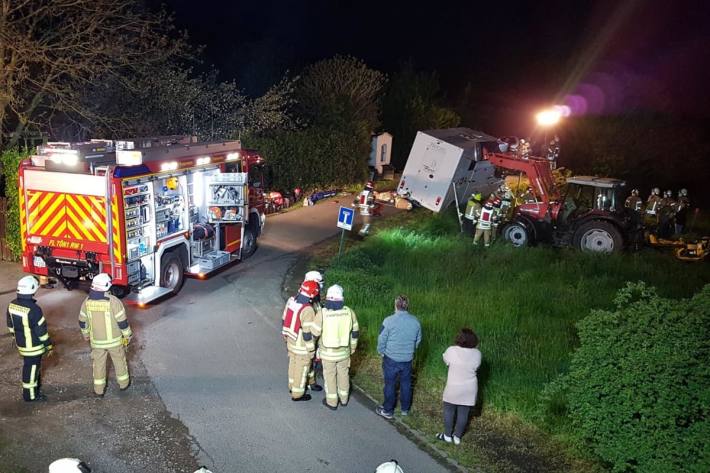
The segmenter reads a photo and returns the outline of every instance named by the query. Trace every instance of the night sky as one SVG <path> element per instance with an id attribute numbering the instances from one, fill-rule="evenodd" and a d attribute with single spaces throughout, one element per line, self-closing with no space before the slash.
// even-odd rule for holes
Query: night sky
<path id="1" fill-rule="evenodd" d="M 256 96 L 288 71 L 296 74 L 306 64 L 341 53 L 362 58 L 371 66 L 392 74 L 403 61 L 410 61 L 418 70 L 437 70 L 450 105 L 460 100 L 468 83 L 476 105 L 505 117 L 551 103 L 566 103 L 576 114 L 616 114 L 639 108 L 686 116 L 709 118 L 710 105 L 706 88 L 710 80 L 710 2 L 672 1 L 492 1 L 432 2 L 305 0 L 218 1 L 214 0 L 166 0 L 166 8 L 175 12 L 178 27 L 187 30 L 194 43 L 206 46 L 204 61 L 217 67 L 225 79 L 235 78 L 244 90 Z"/>

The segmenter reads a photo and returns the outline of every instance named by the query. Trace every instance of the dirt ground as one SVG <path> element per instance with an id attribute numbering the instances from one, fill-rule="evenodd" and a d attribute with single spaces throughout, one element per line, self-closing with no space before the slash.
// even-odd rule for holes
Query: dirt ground
<path id="1" fill-rule="evenodd" d="M 140 359 L 141 342 L 139 325 L 148 321 L 139 321 L 134 328 L 137 334 L 129 348 L 129 362 L 132 384 L 128 391 L 120 392 L 110 369 L 106 396 L 100 399 L 93 394 L 90 349 L 80 334 L 77 321 L 78 307 L 84 293 L 69 293 L 66 307 L 42 308 L 52 314 L 47 317 L 49 331 L 56 348 L 53 357 L 43 361 L 42 390 L 50 400 L 39 403 L 26 403 L 21 400 L 20 371 L 22 362 L 5 328 L 5 308 L 14 295 L 14 286 L 22 273 L 18 265 L 0 262 L 0 302 L 3 312 L 0 341 L 0 473 L 44 473 L 53 460 L 64 457 L 82 458 L 96 473 L 117 473 L 143 471 L 191 473 L 198 467 L 194 456 L 199 447 L 192 440 L 186 428 L 168 412 L 152 384 Z M 46 298 L 40 293 L 40 304 Z"/>

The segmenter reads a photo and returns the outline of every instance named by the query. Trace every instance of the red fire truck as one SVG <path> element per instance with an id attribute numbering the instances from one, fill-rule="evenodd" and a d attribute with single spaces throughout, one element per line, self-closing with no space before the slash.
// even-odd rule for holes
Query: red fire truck
<path id="1" fill-rule="evenodd" d="M 169 293 L 177 293 L 182 286 L 185 274 L 201 278 L 233 261 L 251 256 L 265 223 L 261 156 L 255 151 L 243 149 L 239 141 L 199 143 L 188 137 L 162 137 L 119 141 L 101 140 L 77 143 L 48 143 L 20 166 L 19 183 L 23 268 L 27 272 L 59 279 L 69 290 L 100 272 L 112 274 L 114 284 L 112 291 L 129 302 L 143 305 Z"/>

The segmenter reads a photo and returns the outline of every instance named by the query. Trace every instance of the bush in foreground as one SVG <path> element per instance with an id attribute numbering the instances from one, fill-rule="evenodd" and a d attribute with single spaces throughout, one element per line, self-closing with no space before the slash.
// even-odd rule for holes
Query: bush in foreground
<path id="1" fill-rule="evenodd" d="M 569 372 L 549 387 L 546 393 L 548 399 L 565 400 L 574 433 L 583 447 L 588 448 L 611 466 L 613 471 L 666 472 L 673 471 L 710 472 L 710 365 L 710 285 L 705 286 L 694 298 L 677 300 L 660 297 L 654 289 L 642 283 L 629 284 L 617 295 L 615 311 L 596 310 L 578 323 L 581 346 L 573 354 Z"/>

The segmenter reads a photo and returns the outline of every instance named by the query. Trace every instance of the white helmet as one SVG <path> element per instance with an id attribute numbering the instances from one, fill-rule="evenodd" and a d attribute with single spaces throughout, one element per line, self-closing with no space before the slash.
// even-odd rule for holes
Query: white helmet
<path id="1" fill-rule="evenodd" d="M 380 464 L 375 471 L 375 473 L 404 473 L 403 469 L 399 466 L 397 460 L 390 460 L 390 461 Z"/>
<path id="2" fill-rule="evenodd" d="M 304 281 L 316 281 L 321 289 L 323 286 L 323 278 L 322 274 L 318 271 L 314 270 L 310 271 L 309 271 L 305 274 Z"/>
<path id="3" fill-rule="evenodd" d="M 206 467 L 202 466 L 197 470 L 193 473 L 212 473 L 211 470 L 207 469 Z"/>
<path id="4" fill-rule="evenodd" d="M 31 295 L 35 294 L 39 287 L 39 283 L 37 279 L 33 276 L 25 276 L 18 281 L 17 288 L 17 293 L 24 295 Z"/>
<path id="5" fill-rule="evenodd" d="M 344 300 L 343 289 L 340 285 L 334 284 L 328 288 L 326 296 L 326 300 L 342 301 Z"/>
<path id="6" fill-rule="evenodd" d="M 688 192 L 687 189 L 683 188 L 678 192 L 679 196 L 687 196 Z"/>
<path id="7" fill-rule="evenodd" d="M 90 473 L 91 469 L 83 462 L 78 459 L 70 458 L 65 458 L 54 461 L 49 467 L 49 473 Z"/>
<path id="8" fill-rule="evenodd" d="M 660 195 L 660 189 L 658 187 L 654 187 L 656 188 L 653 188 L 651 193 L 654 195 Z"/>
<path id="9" fill-rule="evenodd" d="M 666 190 L 664 193 L 664 197 L 670 198 L 671 196 L 672 198 L 672 191 L 670 190 Z"/>
<path id="10" fill-rule="evenodd" d="M 112 280 L 111 276 L 106 273 L 99 273 L 92 279 L 91 289 L 104 292 L 109 290 L 112 284 Z"/>

